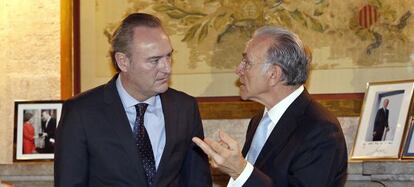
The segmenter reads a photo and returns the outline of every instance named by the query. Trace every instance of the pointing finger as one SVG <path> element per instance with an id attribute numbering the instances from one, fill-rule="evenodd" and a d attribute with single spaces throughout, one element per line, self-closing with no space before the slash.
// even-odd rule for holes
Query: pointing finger
<path id="1" fill-rule="evenodd" d="M 228 134 L 223 131 L 220 131 L 219 134 L 220 139 L 228 145 L 231 150 L 238 150 L 239 148 L 238 142 L 232 138 Z"/>
<path id="2" fill-rule="evenodd" d="M 210 157 L 213 158 L 218 156 L 218 154 L 210 147 L 211 146 L 199 138 L 197 137 L 193 137 L 192 140 L 196 145 L 200 147 L 203 151 L 204 152 Z M 206 139 L 208 142 L 207 138 Z"/>

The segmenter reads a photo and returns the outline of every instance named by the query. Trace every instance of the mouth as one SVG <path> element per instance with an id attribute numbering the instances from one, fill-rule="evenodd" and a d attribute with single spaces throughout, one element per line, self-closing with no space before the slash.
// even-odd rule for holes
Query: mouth
<path id="1" fill-rule="evenodd" d="M 168 83 L 169 79 L 169 77 L 167 77 L 163 78 L 157 79 L 157 82 L 159 82 L 163 84 L 166 83 Z"/>
<path id="2" fill-rule="evenodd" d="M 244 86 L 244 83 L 240 80 L 242 79 L 239 79 L 235 82 L 236 86 L 241 87 L 239 86 Z"/>
<path id="3" fill-rule="evenodd" d="M 241 81 L 239 81 L 239 87 L 245 87 L 245 83 Z"/>

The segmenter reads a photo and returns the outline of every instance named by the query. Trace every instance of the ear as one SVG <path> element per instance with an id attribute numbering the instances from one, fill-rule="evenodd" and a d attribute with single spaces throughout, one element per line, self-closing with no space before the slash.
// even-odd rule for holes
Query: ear
<path id="1" fill-rule="evenodd" d="M 272 65 L 272 66 L 268 68 L 268 73 L 267 71 L 269 78 L 269 83 L 272 87 L 273 86 L 279 83 L 281 79 L 282 74 L 282 70 L 279 66 L 275 65 Z"/>
<path id="2" fill-rule="evenodd" d="M 122 72 L 126 72 L 127 71 L 130 64 L 129 61 L 129 59 L 126 54 L 125 54 L 121 52 L 116 52 L 115 55 L 115 59 L 117 64 L 119 68 Z"/>

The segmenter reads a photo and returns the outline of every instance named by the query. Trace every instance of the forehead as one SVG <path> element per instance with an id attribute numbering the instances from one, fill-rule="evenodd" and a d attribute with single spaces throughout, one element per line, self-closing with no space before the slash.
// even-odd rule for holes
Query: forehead
<path id="1" fill-rule="evenodd" d="M 137 26 L 133 28 L 133 38 L 137 40 L 141 40 L 143 41 L 150 40 L 163 39 L 165 40 L 169 38 L 161 27 L 155 27 L 141 26 Z"/>
<path id="2" fill-rule="evenodd" d="M 146 50 L 150 50 L 156 48 L 167 48 L 171 49 L 170 39 L 169 38 L 162 28 L 158 27 L 152 28 L 153 27 L 139 26 L 133 29 L 133 40 L 131 44 L 133 50 L 135 51 L 141 49 Z M 148 52 L 150 51 L 145 51 Z"/>
<path id="3" fill-rule="evenodd" d="M 262 36 L 252 38 L 247 44 L 246 47 L 245 52 L 247 55 L 248 56 L 253 56 L 251 55 L 258 57 L 265 57 L 265 56 L 270 45 L 272 41 L 270 37 Z"/>

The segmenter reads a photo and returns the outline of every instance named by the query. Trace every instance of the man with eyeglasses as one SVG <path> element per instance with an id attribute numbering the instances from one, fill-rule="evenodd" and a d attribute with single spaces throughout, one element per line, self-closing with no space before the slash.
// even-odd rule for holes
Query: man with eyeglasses
<path id="1" fill-rule="evenodd" d="M 211 165 L 217 168 L 231 176 L 228 186 L 261 187 L 275 186 L 279 187 L 288 186 L 310 186 L 314 187 L 333 186 L 344 186 L 347 170 L 347 151 L 343 133 L 339 123 L 333 115 L 312 99 L 303 85 L 307 78 L 311 60 L 311 53 L 304 45 L 297 35 L 285 29 L 277 27 L 262 27 L 255 32 L 252 39 L 248 42 L 241 62 L 236 71 L 240 79 L 240 92 L 241 98 L 259 102 L 265 106 L 264 111 L 253 117 L 248 126 L 245 144 L 242 150 L 237 142 L 224 132 L 220 132 L 218 142 L 208 138 L 202 139 L 196 137 L 192 139 L 209 156 Z"/>
<path id="2" fill-rule="evenodd" d="M 195 136 L 203 139 L 203 130 L 196 100 L 192 97 L 182 92 L 169 88 L 168 84 L 171 73 L 171 63 L 173 50 L 169 38 L 162 27 L 159 19 L 151 15 L 142 13 L 133 13 L 125 18 L 113 34 L 111 42 L 112 48 L 111 55 L 114 66 L 118 72 L 108 83 L 81 94 L 65 102 L 63 106 L 61 119 L 57 129 L 55 153 L 55 186 L 63 187 L 70 186 L 89 186 L 93 187 L 108 186 L 137 186 L 176 187 L 211 186 L 211 177 L 207 157 L 190 139 Z"/>

